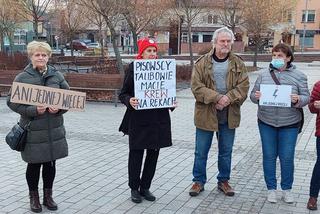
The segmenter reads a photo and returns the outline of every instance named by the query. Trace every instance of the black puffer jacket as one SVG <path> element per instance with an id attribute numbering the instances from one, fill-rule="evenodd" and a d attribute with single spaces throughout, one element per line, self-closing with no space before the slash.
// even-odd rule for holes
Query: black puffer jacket
<path id="1" fill-rule="evenodd" d="M 120 93 L 119 98 L 123 104 L 127 106 L 126 112 L 122 122 L 118 130 L 129 135 L 129 145 L 130 149 L 157 149 L 170 146 L 172 145 L 171 124 L 169 112 L 169 108 L 150 109 L 142 110 L 136 110 L 132 108 L 129 102 L 130 98 L 135 96 L 134 95 L 133 63 L 131 63 L 128 70 L 126 72 L 125 78 L 122 89 Z"/>
<path id="2" fill-rule="evenodd" d="M 68 156 L 68 147 L 65 135 L 66 134 L 62 114 L 66 112 L 65 110 L 60 110 L 57 114 L 52 114 L 47 111 L 41 115 L 37 114 L 36 106 L 27 105 L 23 104 L 11 103 L 10 98 L 11 92 L 10 92 L 7 99 L 7 106 L 20 115 L 20 124 L 23 126 L 30 122 L 27 137 L 27 141 L 25 149 L 21 154 L 23 160 L 28 163 L 40 163 L 52 161 L 61 158 Z M 54 88 L 69 89 L 69 86 L 62 74 L 53 67 L 49 65 L 47 72 L 43 76 L 29 64 L 24 70 L 24 71 L 17 75 L 14 81 L 24 83 L 38 85 L 42 85 Z"/>

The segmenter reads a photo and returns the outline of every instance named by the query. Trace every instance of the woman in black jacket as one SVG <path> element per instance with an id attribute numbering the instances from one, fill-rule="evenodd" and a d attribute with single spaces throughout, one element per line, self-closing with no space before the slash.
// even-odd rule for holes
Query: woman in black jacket
<path id="1" fill-rule="evenodd" d="M 142 197 L 149 201 L 154 201 L 156 198 L 149 190 L 152 180 L 154 176 L 160 148 L 167 147 L 172 145 L 171 132 L 171 125 L 169 112 L 169 108 L 164 108 L 140 110 L 136 110 L 138 105 L 138 100 L 134 95 L 133 63 L 131 63 L 127 69 L 122 89 L 119 96 L 120 101 L 127 106 L 127 109 L 123 120 L 120 126 L 119 131 L 129 135 L 129 162 L 128 166 L 129 176 L 129 186 L 131 189 L 131 200 L 136 203 L 140 203 L 142 201 Z M 138 54 L 137 59 L 157 59 L 157 45 L 154 40 L 147 38 L 143 38 L 138 41 Z M 146 156 L 142 176 L 140 177 L 141 170 L 144 152 L 146 148 Z"/>
<path id="2" fill-rule="evenodd" d="M 26 179 L 29 187 L 30 207 L 33 212 L 40 213 L 42 209 L 39 199 L 38 187 L 41 165 L 42 167 L 43 191 L 43 204 L 50 210 L 58 210 L 57 204 L 52 200 L 52 187 L 56 171 L 55 160 L 68 156 L 68 147 L 65 135 L 66 132 L 63 123 L 63 114 L 67 111 L 58 109 L 51 107 L 29 105 L 14 103 L 10 102 L 10 92 L 7 101 L 9 108 L 20 115 L 20 119 L 19 123 L 23 127 L 28 124 L 27 142 L 24 151 L 21 152 L 22 159 L 28 163 L 26 173 Z M 50 46 L 44 42 L 33 41 L 28 44 L 27 50 L 31 63 L 20 73 L 15 78 L 15 82 L 46 86 L 54 88 L 69 89 L 69 86 L 61 73 L 57 71 L 54 67 L 47 65 L 48 60 L 52 53 Z"/>

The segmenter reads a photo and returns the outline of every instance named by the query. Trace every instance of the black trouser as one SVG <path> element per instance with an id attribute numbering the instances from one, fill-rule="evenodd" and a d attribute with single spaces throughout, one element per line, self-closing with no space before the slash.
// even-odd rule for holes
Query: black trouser
<path id="1" fill-rule="evenodd" d="M 129 153 L 129 162 L 128 166 L 129 176 L 129 187 L 134 190 L 138 190 L 139 188 L 144 189 L 149 189 L 151 185 L 151 183 L 155 173 L 157 162 L 159 154 L 159 149 L 155 150 L 149 149 L 147 149 L 146 157 L 144 163 L 143 171 L 141 179 L 140 178 L 141 169 L 142 165 L 144 150 L 130 150 Z"/>
<path id="2" fill-rule="evenodd" d="M 52 189 L 53 183 L 55 177 L 56 171 L 55 165 L 55 161 L 50 161 L 52 162 L 38 163 L 28 163 L 27 169 L 26 172 L 26 179 L 28 184 L 29 190 L 29 191 L 33 191 L 38 190 L 39 179 L 40 175 L 40 169 L 42 164 L 43 168 L 42 170 L 43 188 L 46 189 Z"/>
<path id="3" fill-rule="evenodd" d="M 320 137 L 317 137 L 316 143 L 317 155 L 317 159 L 313 170 L 310 187 L 310 194 L 309 192 L 310 197 L 314 197 L 317 198 L 319 193 L 320 187 Z"/>

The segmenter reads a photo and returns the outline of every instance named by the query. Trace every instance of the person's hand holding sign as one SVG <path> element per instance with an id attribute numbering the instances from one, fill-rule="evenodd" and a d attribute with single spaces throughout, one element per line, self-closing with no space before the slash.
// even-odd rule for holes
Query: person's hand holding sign
<path id="1" fill-rule="evenodd" d="M 56 113 L 60 110 L 59 109 L 52 107 L 48 107 L 49 114 L 50 113 L 55 114 Z"/>
<path id="2" fill-rule="evenodd" d="M 40 115 L 44 114 L 46 110 L 46 107 L 44 106 L 37 106 L 37 113 Z"/>
<path id="3" fill-rule="evenodd" d="M 261 92 L 260 91 L 256 91 L 255 93 L 255 97 L 258 101 L 259 100 L 261 96 Z"/>
<path id="4" fill-rule="evenodd" d="M 291 102 L 294 104 L 298 103 L 300 98 L 299 99 L 299 95 L 295 94 L 291 94 Z"/>
<path id="5" fill-rule="evenodd" d="M 129 101 L 130 105 L 135 109 L 137 109 L 137 107 L 139 103 L 137 98 L 133 97 L 131 97 Z"/>

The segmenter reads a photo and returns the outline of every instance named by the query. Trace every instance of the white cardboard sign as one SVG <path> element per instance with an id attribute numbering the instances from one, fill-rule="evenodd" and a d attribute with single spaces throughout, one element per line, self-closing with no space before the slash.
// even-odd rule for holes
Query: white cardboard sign
<path id="1" fill-rule="evenodd" d="M 154 60 L 134 60 L 134 89 L 135 97 L 138 98 L 139 104 L 137 109 L 144 109 L 165 108 L 174 107 L 176 99 L 176 63 L 174 59 L 158 59 Z"/>
<path id="2" fill-rule="evenodd" d="M 292 86 L 288 85 L 273 85 L 261 84 L 260 87 L 261 96 L 259 100 L 259 105 L 269 106 L 284 107 L 291 107 L 291 98 L 290 96 L 292 92 Z"/>
<path id="3" fill-rule="evenodd" d="M 43 86 L 23 83 L 13 82 L 11 90 L 11 97 L 10 102 L 16 103 L 32 105 L 40 106 L 53 107 L 60 109 L 78 111 L 84 111 L 86 98 L 86 93 L 82 92 L 60 89 Z"/>

